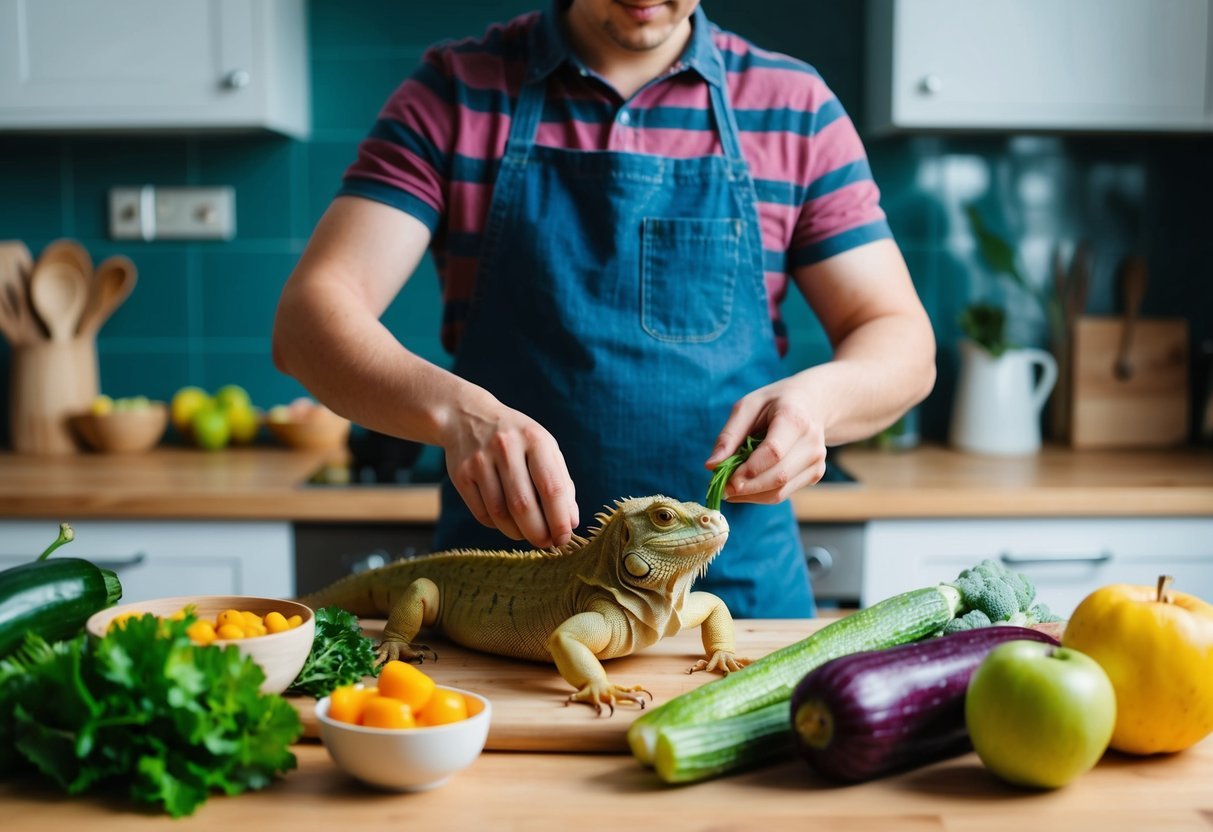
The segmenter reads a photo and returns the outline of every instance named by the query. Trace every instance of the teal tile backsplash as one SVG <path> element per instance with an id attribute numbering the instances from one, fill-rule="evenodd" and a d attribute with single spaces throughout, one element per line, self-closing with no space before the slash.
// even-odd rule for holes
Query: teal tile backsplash
<path id="1" fill-rule="evenodd" d="M 242 384 L 263 407 L 305 394 L 300 385 L 273 369 L 269 339 L 278 294 L 385 98 L 401 83 L 429 44 L 439 39 L 480 34 L 489 23 L 526 11 L 543 0 L 463 0 L 457 3 L 373 3 L 366 0 L 311 0 L 310 13 L 313 132 L 308 142 L 269 136 L 29 136 L 0 133 L 0 239 L 23 239 L 35 252 L 60 235 L 80 238 L 98 261 L 115 252 L 129 255 L 140 269 L 137 290 L 101 331 L 98 346 L 103 390 L 115 396 L 142 394 L 165 399 L 182 385 Z M 1143 312 L 1188 316 L 1197 343 L 1213 336 L 1213 138 L 1180 136 L 918 136 L 867 139 L 869 155 L 890 221 L 939 338 L 939 383 L 922 410 L 922 433 L 937 438 L 944 436 L 956 369 L 957 315 L 972 298 L 1000 292 L 977 262 L 962 210 L 975 200 L 991 224 L 1015 242 L 1030 278 L 1043 282 L 1054 246 L 1087 237 L 1097 246 L 1091 312 L 1113 312 L 1115 264 L 1131 250 L 1148 254 L 1153 281 Z M 822 0 L 769 0 L 753 3 L 704 0 L 713 20 L 766 46 L 812 62 L 863 127 L 863 3 Z M 238 235 L 231 242 L 123 242 L 108 239 L 105 207 L 110 187 L 141 184 L 232 185 L 236 190 Z M 387 311 L 382 320 L 408 346 L 431 361 L 450 364 L 438 341 L 439 303 L 437 275 L 427 260 Z M 795 289 L 784 305 L 791 338 L 787 364 L 792 370 L 828 359 L 830 350 L 825 334 Z M 1007 296 L 1023 325 L 1024 341 L 1041 339 L 1041 321 L 1027 301 Z M 7 444 L 8 352 L 0 344 L 0 444 Z"/>

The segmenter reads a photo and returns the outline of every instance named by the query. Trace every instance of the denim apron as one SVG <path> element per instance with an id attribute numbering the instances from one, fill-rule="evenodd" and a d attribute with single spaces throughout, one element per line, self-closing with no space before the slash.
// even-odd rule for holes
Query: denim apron
<path id="1" fill-rule="evenodd" d="M 534 418 L 555 437 L 568 465 L 583 523 L 620 498 L 659 494 L 702 503 L 711 474 L 702 466 L 734 403 L 743 395 L 782 376 L 763 280 L 762 249 L 754 186 L 742 154 L 733 111 L 721 86 L 708 84 L 724 155 L 684 159 L 620 152 L 584 152 L 535 145 L 545 97 L 545 79 L 530 71 L 520 93 L 490 206 L 475 293 L 453 372 L 491 392 L 505 404 Z M 815 613 L 808 575 L 791 506 L 786 501 L 776 505 L 725 504 L 722 509 L 732 528 L 727 545 L 695 587 L 720 595 L 736 618 L 808 617 Z M 444 484 L 436 547 L 519 548 L 519 543 L 477 523 L 448 479 Z"/>

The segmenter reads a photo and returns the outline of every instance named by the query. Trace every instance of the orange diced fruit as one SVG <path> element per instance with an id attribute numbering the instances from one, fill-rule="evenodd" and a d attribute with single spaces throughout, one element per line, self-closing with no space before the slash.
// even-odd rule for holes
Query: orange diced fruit
<path id="1" fill-rule="evenodd" d="M 220 625 L 216 631 L 217 638 L 226 640 L 231 639 L 242 639 L 246 636 L 244 630 L 241 626 L 234 624 L 229 624 L 225 623 Z"/>
<path id="2" fill-rule="evenodd" d="M 286 618 L 280 612 L 272 611 L 265 616 L 264 621 L 265 629 L 270 633 L 276 633 L 288 630 L 290 626 Z"/>
<path id="3" fill-rule="evenodd" d="M 219 613 L 216 620 L 216 625 L 217 629 L 229 624 L 242 628 L 244 624 L 244 618 L 241 612 L 234 609 L 230 609 Z"/>
<path id="4" fill-rule="evenodd" d="M 359 724 L 361 720 L 364 701 L 367 697 L 364 690 L 349 685 L 335 688 L 330 695 L 328 714 L 332 719 L 353 724 Z"/>
<path id="5" fill-rule="evenodd" d="M 419 725 L 430 726 L 448 724 L 464 720 L 469 716 L 465 698 L 462 694 L 445 688 L 437 687 L 424 707 L 417 712 L 416 718 Z"/>
<path id="6" fill-rule="evenodd" d="M 140 617 L 143 613 L 135 611 L 118 614 L 113 618 L 107 628 L 107 630 L 116 629 L 120 629 L 125 626 L 126 622 L 130 619 Z"/>
<path id="7" fill-rule="evenodd" d="M 396 699 L 379 695 L 369 697 L 364 701 L 362 716 L 362 725 L 369 727 L 396 729 L 414 728 L 416 724 L 412 708 L 406 703 Z"/>
<path id="8" fill-rule="evenodd" d="M 186 630 L 187 634 L 194 643 L 201 645 L 207 645 L 213 642 L 217 637 L 215 629 L 211 622 L 204 620 L 198 620 L 189 625 Z"/>
<path id="9" fill-rule="evenodd" d="M 484 703 L 479 699 L 472 696 L 464 695 L 465 704 L 467 712 L 469 718 L 478 714 L 484 710 Z"/>
<path id="10" fill-rule="evenodd" d="M 288 625 L 290 629 L 296 628 L 302 624 L 302 616 L 298 614 L 295 614 L 286 619 Z"/>
<path id="11" fill-rule="evenodd" d="M 382 696 L 394 698 L 405 702 L 416 712 L 424 707 L 434 692 L 436 684 L 432 679 L 412 665 L 398 660 L 386 662 L 381 670 L 378 679 L 378 686 Z"/>
<path id="12" fill-rule="evenodd" d="M 257 625 L 262 625 L 262 617 L 255 613 L 250 611 L 241 611 L 244 626 Z"/>

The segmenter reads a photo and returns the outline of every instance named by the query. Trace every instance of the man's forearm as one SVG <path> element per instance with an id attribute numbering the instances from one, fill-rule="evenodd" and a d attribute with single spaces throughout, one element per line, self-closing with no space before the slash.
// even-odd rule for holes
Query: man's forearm
<path id="1" fill-rule="evenodd" d="M 906 410 L 923 400 L 932 389 L 935 379 L 935 345 L 929 322 L 918 314 L 880 316 L 855 329 L 836 347 L 834 358 L 829 362 L 803 371 L 795 377 L 805 387 L 824 428 L 826 445 L 834 446 L 867 438 L 896 421 Z"/>
<path id="2" fill-rule="evenodd" d="M 307 292 L 284 292 L 275 324 L 273 350 L 276 367 L 300 381 L 310 393 L 337 412 L 370 429 L 430 444 L 442 444 L 443 431 L 454 411 L 487 394 L 404 348 L 354 293 L 337 281 L 322 283 L 314 282 Z"/>

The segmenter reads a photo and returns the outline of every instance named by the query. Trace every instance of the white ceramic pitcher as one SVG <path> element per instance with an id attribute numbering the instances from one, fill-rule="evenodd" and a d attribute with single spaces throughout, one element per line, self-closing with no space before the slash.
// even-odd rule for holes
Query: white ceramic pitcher
<path id="1" fill-rule="evenodd" d="M 972 341 L 966 340 L 961 343 L 961 367 L 952 410 L 949 440 L 954 447 L 971 452 L 1004 455 L 1022 455 L 1036 453 L 1041 446 L 1040 413 L 1057 379 L 1057 364 L 1052 355 L 1040 349 L 1023 348 L 1009 349 L 997 358 Z M 1042 370 L 1038 380 L 1034 378 L 1036 365 Z"/>

